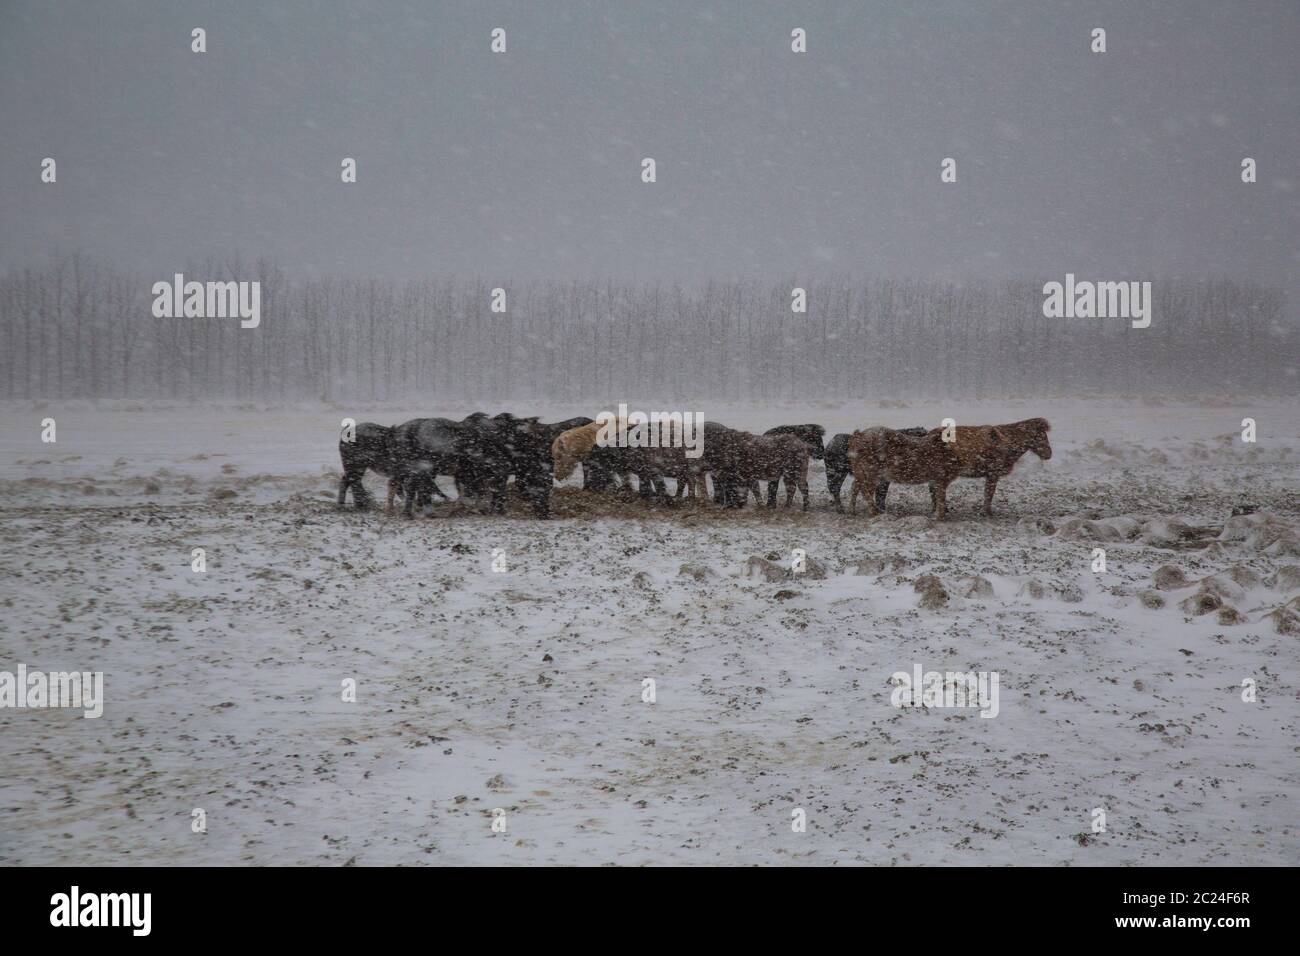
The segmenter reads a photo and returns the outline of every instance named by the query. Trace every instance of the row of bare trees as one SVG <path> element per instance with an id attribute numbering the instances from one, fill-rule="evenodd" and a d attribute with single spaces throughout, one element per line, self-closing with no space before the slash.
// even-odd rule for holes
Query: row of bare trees
<path id="1" fill-rule="evenodd" d="M 625 398 L 783 399 L 936 396 L 1295 392 L 1297 329 L 1278 290 L 1225 279 L 1157 281 L 1151 327 L 1137 330 L 1124 319 L 1048 319 L 1042 315 L 1042 280 L 973 281 L 960 284 L 886 278 L 707 282 L 691 285 L 582 281 L 495 282 L 450 278 L 403 282 L 361 278 L 292 279 L 272 262 L 210 261 L 185 269 L 186 279 L 260 281 L 263 311 L 258 329 L 242 329 L 237 318 L 153 318 L 151 284 L 172 277 L 131 275 L 78 255 L 0 277 L 0 396 L 8 398 L 136 398 L 366 401 L 452 395 L 485 401 L 533 398 L 616 402 Z M 807 289 L 807 313 L 791 312 L 791 289 Z M 491 311 L 494 285 L 506 290 L 506 313 Z"/>

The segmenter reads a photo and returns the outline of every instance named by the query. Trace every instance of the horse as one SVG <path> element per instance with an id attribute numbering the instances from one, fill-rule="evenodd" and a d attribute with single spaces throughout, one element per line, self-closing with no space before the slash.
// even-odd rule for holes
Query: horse
<path id="1" fill-rule="evenodd" d="M 695 496 L 694 479 L 682 444 L 653 447 L 638 447 L 600 446 L 598 442 L 601 431 L 606 428 L 606 422 L 596 421 L 566 431 L 558 436 L 551 445 L 555 477 L 562 481 L 571 475 L 579 463 L 583 464 L 585 480 L 590 468 L 597 474 L 620 474 L 626 487 L 631 487 L 631 475 L 638 475 L 640 496 L 667 499 L 664 477 L 673 477 L 677 483 L 675 498 L 681 498 L 684 492 Z"/>
<path id="2" fill-rule="evenodd" d="M 954 449 L 942 439 L 941 429 L 916 438 L 881 426 L 854 432 L 849 442 L 848 450 L 854 481 L 850 502 L 850 514 L 857 514 L 857 499 L 860 493 L 868 499 L 868 514 L 873 517 L 881 512 L 871 497 L 869 489 L 877 488 L 881 480 L 911 484 L 929 484 L 935 518 L 942 521 L 946 516 L 946 488 L 961 472 L 961 463 Z"/>
<path id="3" fill-rule="evenodd" d="M 804 440 L 793 434 L 757 435 L 731 429 L 724 429 L 715 436 L 714 447 L 705 453 L 715 472 L 715 484 L 724 504 L 730 507 L 743 507 L 750 492 L 761 505 L 762 499 L 757 485 L 760 480 L 768 482 L 768 508 L 776 507 L 777 481 L 784 479 L 786 483 L 786 507 L 791 506 L 797 486 L 802 498 L 802 511 L 809 507 L 807 476 L 810 452 Z M 704 444 L 709 445 L 709 433 L 706 428 Z"/>
<path id="4" fill-rule="evenodd" d="M 388 478 L 387 511 L 392 512 L 394 499 L 401 486 L 401 462 L 396 453 L 394 442 L 395 428 L 364 421 L 355 426 L 352 442 L 340 439 L 339 449 L 343 473 L 339 486 L 337 503 L 339 507 L 345 506 L 347 491 L 351 489 L 355 507 L 362 510 L 369 507 L 372 498 L 363 485 L 364 474 L 370 470 Z M 442 497 L 448 498 L 434 482 L 430 482 L 431 490 Z"/>
<path id="5" fill-rule="evenodd" d="M 1051 459 L 1052 451 L 1048 437 L 1050 423 L 1044 418 L 1033 418 L 1014 423 L 990 426 L 956 426 L 955 439 L 951 444 L 961 464 L 960 478 L 985 478 L 983 515 L 992 516 L 992 502 L 998 481 L 1010 473 L 1023 455 L 1030 450 L 1042 460 Z M 943 429 L 934 429 L 930 434 L 941 433 Z"/>
<path id="6" fill-rule="evenodd" d="M 825 447 L 825 464 L 828 489 L 833 497 L 837 511 L 844 512 L 840 496 L 841 487 L 850 474 L 851 468 L 848 453 L 848 447 L 851 436 L 846 433 L 839 433 Z M 884 511 L 889 487 L 888 480 L 880 480 L 875 489 L 875 501 L 877 510 Z M 917 437 L 924 437 L 927 433 L 927 429 L 920 427 L 896 429 L 901 434 Z"/>

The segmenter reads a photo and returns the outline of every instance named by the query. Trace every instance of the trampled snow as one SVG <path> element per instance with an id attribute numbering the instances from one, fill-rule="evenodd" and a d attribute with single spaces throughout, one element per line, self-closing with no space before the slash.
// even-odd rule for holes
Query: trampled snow
<path id="1" fill-rule="evenodd" d="M 103 670 L 106 702 L 99 720 L 75 710 L 0 708 L 0 863 L 533 864 L 1290 864 L 1300 862 L 1297 832 L 1297 597 L 1300 593 L 1300 404 L 1226 400 L 1191 403 L 1109 400 L 692 408 L 736 428 L 818 421 L 828 430 L 1050 418 L 1053 459 L 1027 457 L 999 488 L 993 519 L 980 516 L 981 483 L 961 480 L 950 491 L 950 521 L 931 522 L 924 488 L 893 488 L 885 517 L 836 515 L 815 464 L 812 511 L 662 507 L 582 493 L 576 480 L 555 491 L 555 519 L 539 523 L 518 500 L 502 518 L 443 503 L 419 519 L 335 509 L 338 425 L 344 416 L 390 424 L 420 415 L 463 416 L 473 407 L 203 406 L 125 403 L 7 404 L 0 427 L 0 578 L 4 583 L 0 670 Z M 892 674 L 924 670 L 999 673 L 1000 711 L 891 707 Z M 551 405 L 509 409 L 550 420 L 602 410 Z M 946 595 L 923 608 L 914 582 L 935 575 Z M 785 577 L 798 548 L 825 573 Z M 40 443 L 42 418 L 57 419 L 57 443 Z M 1258 443 L 1241 442 L 1241 420 L 1258 421 Z M 806 811 L 807 832 L 791 832 L 793 810 Z M 208 570 L 191 571 L 192 549 L 202 547 Z M 207 832 L 192 833 L 193 810 L 205 810 Z M 356 680 L 356 703 L 342 701 L 343 680 Z M 1093 573 L 1094 549 L 1104 548 L 1108 570 Z M 752 556 L 776 571 L 746 575 Z M 505 810 L 506 832 L 492 831 L 495 808 Z"/>

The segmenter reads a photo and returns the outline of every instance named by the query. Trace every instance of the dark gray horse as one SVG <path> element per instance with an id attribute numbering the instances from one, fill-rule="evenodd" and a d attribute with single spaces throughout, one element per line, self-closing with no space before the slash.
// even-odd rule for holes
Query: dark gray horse
<path id="1" fill-rule="evenodd" d="M 460 451 L 464 423 L 442 418 L 422 418 L 408 421 L 394 428 L 391 441 L 394 476 L 401 485 L 404 498 L 404 515 L 412 517 L 418 498 L 435 492 L 445 497 L 435 480 L 439 474 L 457 477 L 460 460 Z"/>
<path id="2" fill-rule="evenodd" d="M 808 447 L 810 455 L 813 460 L 822 460 L 825 454 L 824 441 L 825 430 L 823 426 L 815 424 L 777 426 L 764 432 L 764 436 L 771 436 L 787 434 L 793 435 L 801 439 Z M 768 484 L 768 498 L 769 507 L 773 507 L 776 500 L 779 482 L 775 481 Z"/>
<path id="3" fill-rule="evenodd" d="M 389 478 L 388 507 L 391 512 L 394 496 L 401 484 L 401 465 L 395 453 L 393 442 L 394 428 L 364 421 L 355 426 L 352 442 L 340 438 L 339 449 L 343 474 L 340 482 L 337 501 L 340 507 L 345 506 L 347 492 L 351 488 L 354 504 L 359 509 L 368 508 L 373 500 L 363 485 L 364 476 L 368 470 Z M 448 497 L 434 483 L 431 490 L 444 498 Z"/>
<path id="4" fill-rule="evenodd" d="M 547 426 L 540 426 L 536 418 L 520 418 L 505 412 L 492 417 L 476 412 L 460 422 L 444 419 L 415 419 L 394 428 L 393 444 L 406 494 L 404 513 L 412 517 L 416 495 L 436 485 L 436 475 L 451 475 L 463 495 L 488 501 L 489 511 L 503 514 L 506 487 L 510 476 L 514 475 L 524 496 L 531 502 L 538 517 L 549 517 L 549 501 L 552 484 Z"/>

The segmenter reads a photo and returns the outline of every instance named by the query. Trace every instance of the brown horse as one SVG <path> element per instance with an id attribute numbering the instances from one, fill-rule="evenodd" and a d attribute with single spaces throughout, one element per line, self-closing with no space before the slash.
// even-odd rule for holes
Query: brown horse
<path id="1" fill-rule="evenodd" d="M 611 469 L 621 477 L 625 487 L 631 488 L 631 474 L 637 474 L 643 496 L 648 496 L 652 490 L 662 498 L 667 497 L 663 479 L 668 476 L 676 480 L 676 497 L 681 498 L 685 494 L 699 498 L 697 487 L 703 485 L 703 477 L 692 470 L 684 448 L 678 443 L 661 447 L 598 447 L 597 443 L 604 423 L 597 421 L 562 432 L 551 444 L 556 480 L 563 480 L 570 476 L 580 462 L 586 464 L 593 456 L 602 453 Z M 681 439 L 680 435 L 671 432 L 670 439 Z"/>
<path id="2" fill-rule="evenodd" d="M 961 473 L 961 463 L 953 448 L 943 441 L 939 432 L 932 432 L 923 437 L 913 437 L 881 426 L 854 432 L 849 442 L 848 451 L 854 482 L 850 503 L 850 514 L 857 514 L 856 502 L 860 492 L 868 501 L 868 515 L 874 516 L 881 513 L 872 497 L 873 490 L 883 481 L 907 484 L 929 484 L 935 518 L 942 521 L 946 516 L 946 488 Z"/>
<path id="3" fill-rule="evenodd" d="M 1049 422 L 1043 418 L 1034 418 L 1014 423 L 991 426 L 956 426 L 955 441 L 950 444 L 962 466 L 958 477 L 968 478 L 985 477 L 985 487 L 983 513 L 988 517 L 992 514 L 991 506 L 998 481 L 1011 472 L 1018 461 L 1029 450 L 1043 460 L 1051 459 L 1052 451 L 1048 438 Z M 933 429 L 928 436 L 942 434 L 942 429 Z"/>
<path id="4" fill-rule="evenodd" d="M 595 446 L 598 434 L 602 426 L 601 422 L 592 422 L 565 431 L 555 438 L 551 445 L 551 453 L 554 463 L 554 476 L 556 480 L 563 481 L 571 475 L 579 463 L 589 455 Z"/>

